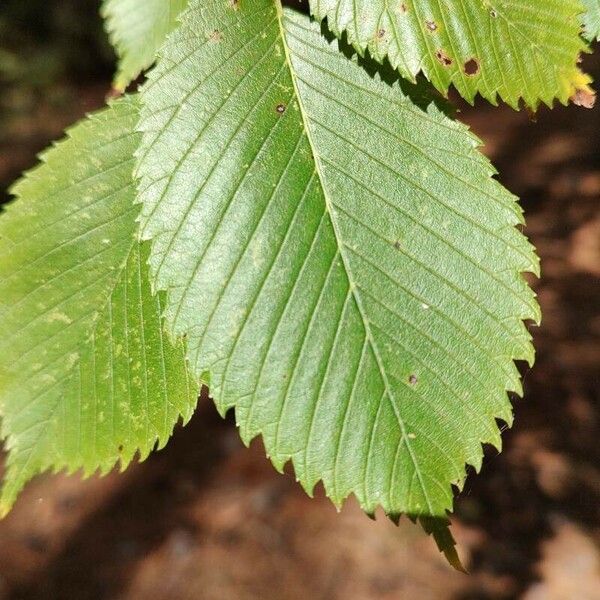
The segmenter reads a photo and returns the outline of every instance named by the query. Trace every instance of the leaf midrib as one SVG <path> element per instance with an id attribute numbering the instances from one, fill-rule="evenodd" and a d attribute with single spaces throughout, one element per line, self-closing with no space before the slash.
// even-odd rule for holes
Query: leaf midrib
<path id="1" fill-rule="evenodd" d="M 372 334 L 357 287 L 352 276 L 344 250 L 345 246 L 341 240 L 341 236 L 333 216 L 335 208 L 328 195 L 324 182 L 320 160 L 312 136 L 310 125 L 300 96 L 283 23 L 284 13 L 281 0 L 275 0 L 280 35 L 284 49 L 285 59 L 289 70 L 303 125 L 304 131 L 311 149 L 315 164 L 315 169 L 320 182 L 327 210 L 343 267 L 348 280 L 351 293 L 359 313 L 365 332 L 365 336 L 372 351 L 388 398 L 401 431 L 401 437 L 398 445 L 405 444 L 408 453 L 412 462 L 430 514 L 433 514 L 433 507 L 425 486 L 419 465 L 409 439 L 406 425 L 400 414 L 385 370 L 382 363 L 382 359 Z"/>

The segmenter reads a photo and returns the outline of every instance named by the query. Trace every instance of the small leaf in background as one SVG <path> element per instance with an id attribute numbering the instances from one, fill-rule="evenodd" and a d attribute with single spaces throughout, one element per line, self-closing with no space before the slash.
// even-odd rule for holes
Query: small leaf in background
<path id="1" fill-rule="evenodd" d="M 189 0 L 146 0 L 141 3 L 137 0 L 105 0 L 102 9 L 102 14 L 106 20 L 106 29 L 119 57 L 119 63 L 114 85 L 119 90 L 123 90 L 143 71 L 153 64 L 158 50 L 168 34 L 176 25 L 177 17 L 187 4 Z"/>

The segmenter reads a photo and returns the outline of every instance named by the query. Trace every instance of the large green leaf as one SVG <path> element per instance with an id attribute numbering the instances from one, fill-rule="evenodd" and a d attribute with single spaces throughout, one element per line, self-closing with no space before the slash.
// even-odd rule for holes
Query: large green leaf
<path id="1" fill-rule="evenodd" d="M 591 80 L 577 68 L 578 54 L 586 48 L 579 35 L 582 9 L 580 0 L 405 0 L 309 0 L 312 13 L 319 19 L 326 19 L 331 30 L 339 37 L 345 32 L 350 42 L 361 51 L 367 49 L 376 60 L 388 58 L 404 77 L 412 79 L 421 71 L 443 93 L 453 84 L 462 96 L 472 102 L 478 93 L 495 104 L 498 96 L 513 107 L 518 107 L 520 97 L 531 107 L 536 108 L 540 100 L 550 106 L 555 98 L 564 104 L 578 92 L 591 93 L 587 85 Z"/>
<path id="2" fill-rule="evenodd" d="M 124 467 L 138 450 L 143 459 L 156 444 L 164 445 L 180 415 L 188 419 L 196 403 L 196 389 L 188 380 L 182 344 L 173 347 L 161 331 L 162 298 L 151 295 L 146 266 L 148 250 L 136 241 L 138 207 L 134 205 L 135 188 L 132 180 L 133 154 L 140 136 L 134 132 L 138 100 L 125 98 L 82 122 L 69 132 L 69 138 L 42 156 L 43 164 L 25 176 L 13 190 L 18 199 L 0 218 L 0 402 L 2 433 L 9 451 L 8 465 L 0 500 L 0 512 L 7 512 L 24 483 L 38 472 L 50 468 L 107 472 L 119 459 Z"/>
<path id="3" fill-rule="evenodd" d="M 280 14 L 272 0 L 245 0 L 236 4 L 207 0 L 193 3 L 168 41 L 143 93 L 141 128 L 144 134 L 139 159 L 142 236 L 153 240 L 150 264 L 154 285 L 167 291 L 166 321 L 173 335 L 187 334 L 189 360 L 197 376 L 205 375 L 220 412 L 233 407 L 245 442 L 261 433 L 270 458 L 279 470 L 291 458 L 299 480 L 309 493 L 320 479 L 336 505 L 353 492 L 369 514 L 380 504 L 388 514 L 443 518 L 452 505 L 452 484 L 462 485 L 466 463 L 480 468 L 483 442 L 501 445 L 496 417 L 512 422 L 511 408 L 505 390 L 521 391 L 514 358 L 533 360 L 530 337 L 521 319 L 539 319 L 538 306 L 519 272 L 538 270 L 534 252 L 516 226 L 522 222 L 517 201 L 492 178 L 493 168 L 477 150 L 478 140 L 432 105 L 422 110 L 412 101 L 413 88 L 382 82 L 325 40 L 318 25 L 294 11 Z"/>
<path id="4" fill-rule="evenodd" d="M 175 26 L 177 17 L 187 4 L 187 0 L 146 0 L 142 3 L 137 0 L 104 0 L 102 7 L 102 14 L 106 20 L 106 28 L 119 57 L 118 71 L 115 80 L 115 88 L 122 90 L 145 69 L 152 65 L 155 60 L 158 49 L 164 41 L 167 35 Z"/>
<path id="5" fill-rule="evenodd" d="M 584 35 L 589 41 L 598 40 L 600 41 L 600 0 L 582 0 L 586 9 L 584 17 Z"/>

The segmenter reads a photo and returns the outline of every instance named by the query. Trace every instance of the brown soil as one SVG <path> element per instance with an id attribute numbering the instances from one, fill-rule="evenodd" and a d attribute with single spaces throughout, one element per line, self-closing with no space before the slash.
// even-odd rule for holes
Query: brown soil
<path id="1" fill-rule="evenodd" d="M 20 599 L 223 600 L 297 600 L 309 598 L 364 600 L 465 600 L 469 599 L 600 600 L 600 146 L 600 108 L 590 111 L 571 107 L 542 112 L 534 125 L 525 114 L 481 105 L 462 114 L 482 138 L 509 189 L 521 196 L 528 220 L 527 232 L 543 257 L 543 280 L 535 283 L 544 312 L 543 326 L 533 331 L 539 356 L 534 370 L 525 369 L 525 400 L 517 400 L 515 428 L 505 433 L 505 453 L 490 452 L 481 475 L 470 477 L 457 505 L 454 532 L 471 575 L 465 576 L 450 569 L 421 531 L 405 520 L 397 527 L 381 517 L 373 523 L 351 501 L 338 515 L 321 493 L 311 501 L 288 475 L 279 475 L 270 467 L 259 442 L 244 450 L 232 423 L 221 421 L 206 398 L 188 428 L 178 430 L 166 449 L 122 475 L 84 481 L 74 477 L 44 476 L 33 481 L 0 527 L 0 598 Z M 10 145 L 0 143 L 0 180 L 5 182 L 33 162 L 33 155 L 67 123 L 103 100 L 104 88 L 77 91 L 67 110 L 49 108 L 41 98 Z"/>

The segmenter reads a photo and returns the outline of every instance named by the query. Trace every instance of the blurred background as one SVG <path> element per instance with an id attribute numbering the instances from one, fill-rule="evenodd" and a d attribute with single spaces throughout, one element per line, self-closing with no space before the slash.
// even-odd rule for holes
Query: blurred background
<path id="1" fill-rule="evenodd" d="M 534 370 L 524 369 L 526 398 L 515 401 L 516 425 L 504 434 L 505 452 L 489 452 L 481 476 L 470 476 L 456 507 L 453 530 L 470 573 L 468 577 L 449 569 L 431 541 L 406 520 L 398 528 L 381 516 L 373 523 L 351 502 L 338 514 L 319 490 L 315 501 L 307 498 L 290 474 L 278 475 L 266 460 L 260 441 L 243 449 L 232 422 L 222 422 L 205 396 L 188 428 L 178 430 L 166 449 L 123 474 L 81 481 L 77 477 L 41 476 L 27 488 L 11 514 L 0 523 L 0 599 L 155 600 L 336 600 L 506 600 L 599 600 L 600 588 L 600 106 L 591 111 L 573 107 L 541 110 L 534 124 L 526 113 L 479 104 L 474 108 L 463 106 L 461 116 L 480 135 L 506 186 L 521 197 L 528 221 L 527 231 L 542 257 L 543 279 L 535 284 L 545 317 L 542 326 L 533 330 L 539 356 Z M 96 0 L 0 0 L 0 202 L 8 198 L 7 188 L 22 170 L 35 165 L 37 153 L 86 112 L 101 106 L 109 90 L 115 60 L 103 33 Z M 600 80 L 600 56 L 585 57 L 584 66 Z"/>

